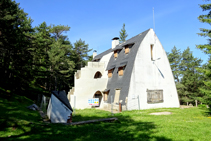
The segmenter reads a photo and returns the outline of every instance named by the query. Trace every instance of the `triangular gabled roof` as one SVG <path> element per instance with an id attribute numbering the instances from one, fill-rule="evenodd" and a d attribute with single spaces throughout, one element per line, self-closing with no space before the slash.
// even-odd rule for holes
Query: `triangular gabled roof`
<path id="1" fill-rule="evenodd" d="M 67 98 L 67 96 L 65 92 L 63 91 L 52 91 L 52 94 L 56 97 L 68 108 L 73 112 L 73 110 Z"/>
<path id="2" fill-rule="evenodd" d="M 113 69 L 113 73 L 111 78 L 109 78 L 106 89 L 108 89 L 110 90 L 109 94 L 114 96 L 116 88 L 117 89 L 121 89 L 120 100 L 124 100 L 122 102 L 122 104 L 125 104 L 125 99 L 128 95 L 132 71 L 134 66 L 134 62 L 140 45 L 147 34 L 150 30 L 151 29 L 149 29 L 145 31 L 116 46 L 112 51 L 117 50 L 122 50 L 119 53 L 117 58 L 113 58 L 115 57 L 112 55 L 111 56 L 107 66 L 106 70 Z M 124 75 L 119 77 L 118 74 L 118 67 L 124 66 L 125 65 L 126 65 L 125 72 L 124 70 Z M 130 54 L 125 54 L 124 49 L 124 47 L 131 44 L 133 45 L 129 53 Z M 108 97 L 108 102 L 112 101 L 110 100 L 111 96 Z"/>
<path id="3" fill-rule="evenodd" d="M 134 60 L 136 56 L 138 48 L 140 44 L 150 29 L 147 30 L 141 33 L 136 36 L 135 36 L 124 42 L 116 46 L 113 50 L 113 51 L 118 49 L 122 49 L 127 45 L 134 44 L 131 51 L 128 55 L 124 55 L 126 54 L 122 51 L 119 53 L 117 58 L 115 59 L 112 55 L 107 66 L 107 70 L 112 66 L 120 66 L 121 64 L 122 63 L 127 62 L 131 62 L 131 64 Z"/>

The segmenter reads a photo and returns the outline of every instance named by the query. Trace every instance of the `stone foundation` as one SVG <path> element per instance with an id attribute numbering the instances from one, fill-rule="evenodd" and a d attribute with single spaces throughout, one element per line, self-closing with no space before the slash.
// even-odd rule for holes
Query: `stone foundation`
<path id="1" fill-rule="evenodd" d="M 108 110 L 106 111 L 111 111 L 111 106 L 113 106 L 112 109 L 113 107 L 113 111 L 118 111 L 119 113 L 119 105 L 113 103 L 112 105 L 108 103 L 104 103 L 103 105 L 103 109 Z M 122 105 L 122 111 L 126 111 L 127 110 L 126 105 Z"/>

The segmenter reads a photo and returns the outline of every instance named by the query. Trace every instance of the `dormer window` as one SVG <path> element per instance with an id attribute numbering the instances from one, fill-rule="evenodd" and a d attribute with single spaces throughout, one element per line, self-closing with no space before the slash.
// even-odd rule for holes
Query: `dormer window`
<path id="1" fill-rule="evenodd" d="M 133 44 L 129 44 L 125 46 L 125 54 L 128 54 L 129 53 L 131 49 L 134 44 L 133 42 Z"/>
<path id="2" fill-rule="evenodd" d="M 118 74 L 119 76 L 123 76 L 124 72 L 124 67 L 119 67 L 118 70 Z"/>
<path id="3" fill-rule="evenodd" d="M 108 78 L 111 78 L 114 70 L 114 68 L 109 70 L 108 71 Z"/>
<path id="4" fill-rule="evenodd" d="M 127 64 L 127 62 L 122 62 L 124 63 L 121 63 L 118 69 L 118 74 L 119 76 L 123 76 L 124 74 L 125 69 Z"/>
<path id="5" fill-rule="evenodd" d="M 125 46 L 125 54 L 128 54 L 130 50 L 129 47 L 130 46 Z"/>
<path id="6" fill-rule="evenodd" d="M 121 49 L 117 49 L 115 50 L 114 51 L 114 58 L 117 58 L 119 53 L 120 53 Z"/>
<path id="7" fill-rule="evenodd" d="M 114 70 L 115 69 L 115 65 L 112 65 L 107 68 L 108 72 L 108 78 L 111 78 Z"/>
<path id="8" fill-rule="evenodd" d="M 117 58 L 118 56 L 118 50 L 115 50 L 114 53 L 114 58 Z"/>

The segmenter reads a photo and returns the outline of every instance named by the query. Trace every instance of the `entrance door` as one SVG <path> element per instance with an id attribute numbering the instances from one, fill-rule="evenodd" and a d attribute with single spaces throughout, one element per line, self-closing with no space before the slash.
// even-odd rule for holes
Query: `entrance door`
<path id="1" fill-rule="evenodd" d="M 120 89 L 116 89 L 115 94 L 115 96 L 114 103 L 117 104 L 119 103 Z"/>
<path id="2" fill-rule="evenodd" d="M 94 106 L 96 107 L 100 107 L 101 101 L 103 96 L 101 92 L 99 91 L 97 91 L 94 95 L 93 99 L 94 98 L 99 98 L 99 106 Z"/>

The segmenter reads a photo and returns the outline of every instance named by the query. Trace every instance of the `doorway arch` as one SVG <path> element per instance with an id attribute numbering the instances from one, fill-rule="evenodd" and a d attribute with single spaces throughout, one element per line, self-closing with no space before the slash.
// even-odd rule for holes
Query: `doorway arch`
<path id="1" fill-rule="evenodd" d="M 93 94 L 93 98 L 99 98 L 99 106 L 94 106 L 96 107 L 100 107 L 103 96 L 101 92 L 100 91 L 96 91 L 94 95 Z"/>

